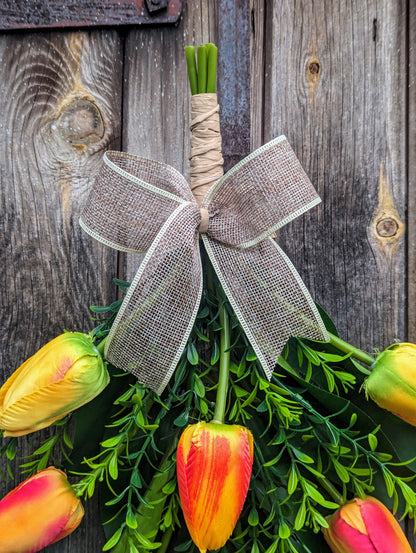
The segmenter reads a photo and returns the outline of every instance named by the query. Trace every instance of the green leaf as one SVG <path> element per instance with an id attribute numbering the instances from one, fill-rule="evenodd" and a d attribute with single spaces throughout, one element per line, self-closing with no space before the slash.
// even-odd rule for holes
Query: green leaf
<path id="1" fill-rule="evenodd" d="M 279 531 L 278 531 L 280 539 L 287 539 L 290 537 L 291 533 L 290 527 L 285 523 L 287 522 L 281 522 L 279 526 Z"/>
<path id="2" fill-rule="evenodd" d="M 199 312 L 197 316 L 197 319 L 202 319 L 208 316 L 209 314 L 209 310 L 208 306 L 204 306 Z"/>
<path id="3" fill-rule="evenodd" d="M 303 500 L 300 506 L 296 516 L 294 524 L 294 528 L 295 530 L 299 530 L 304 526 L 306 517 L 306 511 L 307 513 L 305 501 Z"/>
<path id="4" fill-rule="evenodd" d="M 318 352 L 317 355 L 322 359 L 327 362 L 336 363 L 340 363 L 351 356 L 351 352 L 343 356 L 335 354 L 333 354 L 325 352 Z"/>
<path id="5" fill-rule="evenodd" d="M 91 304 L 90 309 L 93 313 L 106 313 L 111 311 L 110 307 L 108 306 L 100 306 L 92 305 Z"/>
<path id="6" fill-rule="evenodd" d="M 378 443 L 377 437 L 373 434 L 371 433 L 369 434 L 368 435 L 368 441 L 370 448 L 372 451 L 376 450 Z"/>
<path id="7" fill-rule="evenodd" d="M 250 526 L 257 526 L 259 522 L 259 517 L 257 509 L 253 506 L 249 513 L 248 518 L 249 519 L 247 519 Z"/>
<path id="8" fill-rule="evenodd" d="M 320 492 L 312 485 L 307 482 L 304 482 L 305 491 L 311 499 L 320 505 L 326 508 L 331 509 L 336 509 L 340 506 L 336 503 L 331 501 L 326 500 Z"/>
<path id="9" fill-rule="evenodd" d="M 172 524 L 172 512 L 170 508 L 169 507 L 165 514 L 163 521 L 165 528 L 169 528 Z"/>
<path id="10" fill-rule="evenodd" d="M 331 460 L 337 474 L 341 481 L 341 482 L 348 483 L 350 479 L 350 477 L 347 470 L 335 457 L 331 457 Z"/>
<path id="11" fill-rule="evenodd" d="M 290 470 L 287 491 L 289 495 L 293 494 L 297 487 L 298 482 L 298 478 L 296 466 L 292 463 Z"/>
<path id="12" fill-rule="evenodd" d="M 110 305 L 109 307 L 111 311 L 115 313 L 118 312 L 123 301 L 122 299 L 118 300 L 117 300 L 111 304 Z"/>
<path id="13" fill-rule="evenodd" d="M 411 505 L 416 505 L 416 496 L 414 491 L 404 482 L 400 480 L 397 481 L 397 482 L 407 503 Z"/>
<path id="14" fill-rule="evenodd" d="M 102 442 L 101 444 L 103 448 L 112 448 L 116 446 L 123 440 L 124 436 L 123 434 L 119 434 L 117 435 L 112 437 Z"/>
<path id="15" fill-rule="evenodd" d="M 106 543 L 103 547 L 103 551 L 107 551 L 113 548 L 119 541 L 121 537 L 123 529 L 121 526 Z"/>
<path id="16" fill-rule="evenodd" d="M 258 384 L 256 383 L 255 387 L 253 389 L 250 394 L 248 398 L 246 398 L 241 407 L 243 408 L 251 404 L 255 399 L 257 395 Z"/>
<path id="17" fill-rule="evenodd" d="M 136 529 L 138 525 L 137 520 L 130 506 L 129 506 L 127 511 L 126 518 L 126 524 L 129 528 L 134 529 Z"/>
<path id="18" fill-rule="evenodd" d="M 6 448 L 6 456 L 9 461 L 11 461 L 15 458 L 17 443 L 17 439 L 15 438 L 10 438 L 8 441 Z M 31 455 L 34 455 L 39 454 L 39 450 L 38 450 Z M 54 437 L 55 439 L 53 443 L 55 443 L 57 438 L 58 437 Z M 43 448 L 38 448 L 41 449 Z M 44 451 L 40 452 L 41 453 Z"/>
<path id="19" fill-rule="evenodd" d="M 189 416 L 189 411 L 186 410 L 177 417 L 174 421 L 174 425 L 179 427 L 183 427 L 188 424 Z"/>
<path id="20" fill-rule="evenodd" d="M 291 449 L 294 454 L 297 458 L 297 459 L 303 463 L 308 463 L 312 464 L 314 463 L 314 459 L 302 451 L 292 446 L 291 445 Z"/>
<path id="21" fill-rule="evenodd" d="M 118 458 L 117 453 L 115 450 L 114 452 L 109 463 L 108 469 L 110 475 L 113 480 L 117 480 L 118 474 Z"/>
<path id="22" fill-rule="evenodd" d="M 274 553 L 276 552 L 279 541 L 277 538 L 266 550 L 265 553 Z"/>
<path id="23" fill-rule="evenodd" d="M 200 339 L 206 342 L 210 342 L 210 338 L 201 333 L 195 324 L 193 329 L 194 331 Z"/>
<path id="24" fill-rule="evenodd" d="M 33 455 L 40 455 L 47 452 L 51 450 L 51 449 L 55 444 L 58 438 L 57 434 L 48 439 L 37 449 L 33 452 Z M 8 446 L 6 452 L 8 458 L 11 460 L 14 458 L 14 452 L 13 453 L 13 457 L 9 457 L 9 445 Z M 12 446 L 10 449 L 10 451 L 13 451 Z M 10 447 L 11 446 L 14 444 L 10 443 Z M 14 446 L 14 450 L 15 452 L 15 444 Z"/>
<path id="25" fill-rule="evenodd" d="M 241 398 L 249 394 L 248 393 L 244 388 L 243 388 L 239 386 L 235 385 L 233 388 L 233 391 L 238 398 Z"/>
<path id="26" fill-rule="evenodd" d="M 158 549 L 162 543 L 158 542 L 152 542 L 148 539 L 147 539 L 145 535 L 140 532 L 135 531 L 135 537 L 139 543 L 141 545 L 145 547 L 146 549 L 151 550 Z"/>
<path id="27" fill-rule="evenodd" d="M 385 469 L 385 467 L 382 467 L 382 470 L 385 483 L 387 491 L 389 497 L 392 497 L 395 490 L 395 485 L 391 476 L 388 470 Z"/>
<path id="28" fill-rule="evenodd" d="M 217 341 L 214 341 L 212 347 L 211 358 L 210 363 L 212 366 L 216 364 L 218 362 L 220 355 L 220 348 Z"/>
<path id="29" fill-rule="evenodd" d="M 264 467 L 269 467 L 274 465 L 279 462 L 282 456 L 285 449 L 286 448 L 282 448 L 282 449 L 278 455 L 272 459 L 268 461 L 263 464 Z"/>
<path id="30" fill-rule="evenodd" d="M 260 413 L 268 411 L 269 407 L 268 408 L 268 404 L 266 400 L 264 400 L 257 406 L 256 411 Z"/>
<path id="31" fill-rule="evenodd" d="M 127 290 L 130 286 L 130 282 L 125 281 L 117 278 L 113 278 L 113 280 L 114 284 L 120 288 L 123 292 Z"/>
<path id="32" fill-rule="evenodd" d="M 328 528 L 328 523 L 324 517 L 319 512 L 314 509 L 310 509 L 310 511 L 313 515 L 313 517 L 316 522 L 320 527 L 324 528 Z M 339 505 L 336 506 L 339 507 Z"/>
<path id="33" fill-rule="evenodd" d="M 67 427 L 65 427 L 63 435 L 63 439 L 65 444 L 68 448 L 72 450 L 73 449 L 73 445 L 69 435 Z"/>
<path id="34" fill-rule="evenodd" d="M 194 344 L 192 343 L 188 343 L 187 348 L 187 358 L 190 364 L 194 366 L 198 365 L 199 360 L 199 356 L 196 348 Z"/>
<path id="35" fill-rule="evenodd" d="M 194 373 L 193 377 L 194 379 L 194 390 L 198 397 L 203 398 L 205 397 L 205 388 L 203 383 L 200 377 Z"/>
<path id="36" fill-rule="evenodd" d="M 250 346 L 247 350 L 246 355 L 246 360 L 250 362 L 253 361 L 257 360 L 257 356 L 253 349 Z"/>
<path id="37" fill-rule="evenodd" d="M 171 494 L 175 491 L 176 487 L 176 482 L 174 479 L 170 481 L 162 488 L 162 492 L 167 495 Z"/>

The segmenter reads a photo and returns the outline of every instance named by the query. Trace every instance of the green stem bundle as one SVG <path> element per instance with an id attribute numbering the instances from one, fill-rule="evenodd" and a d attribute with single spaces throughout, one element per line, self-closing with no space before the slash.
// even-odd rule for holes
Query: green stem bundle
<path id="1" fill-rule="evenodd" d="M 192 95 L 199 94 L 216 92 L 216 83 L 217 61 L 218 50 L 216 46 L 210 42 L 205 45 L 198 46 L 196 56 L 194 46 L 185 46 L 185 52 L 189 81 Z"/>

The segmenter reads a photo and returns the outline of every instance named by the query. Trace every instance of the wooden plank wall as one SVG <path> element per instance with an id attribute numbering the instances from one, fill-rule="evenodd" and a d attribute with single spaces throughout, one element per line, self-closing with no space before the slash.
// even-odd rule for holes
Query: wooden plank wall
<path id="1" fill-rule="evenodd" d="M 91 327 L 88 305 L 111 302 L 116 293 L 111 283 L 113 276 L 131 278 L 141 260 L 134 256 L 124 257 L 90 239 L 78 227 L 77 219 L 106 148 L 118 148 L 167 162 L 187 174 L 189 145 L 189 94 L 182 46 L 215 40 L 219 45 L 224 152 L 228 168 L 255 147 L 277 135 L 286 134 L 324 201 L 320 206 L 281 230 L 279 240 L 316 298 L 335 319 L 344 337 L 365 348 L 383 347 L 395 340 L 416 339 L 415 296 L 416 255 L 415 202 L 416 92 L 415 78 L 416 0 L 370 0 L 366 2 L 310 0 L 183 0 L 183 16 L 179 27 L 160 27 L 120 31 L 108 30 L 7 33 L 0 35 L 0 130 L 1 205 L 0 232 L 3 279 L 0 290 L 1 314 L 0 378 L 3 382 L 22 361 L 63 329 L 88 331 Z M 88 502 L 86 519 L 76 533 L 47 551 L 99 553 L 104 542 L 95 502 Z M 1 496 L 11 487 L 11 483 L 1 485 Z"/>

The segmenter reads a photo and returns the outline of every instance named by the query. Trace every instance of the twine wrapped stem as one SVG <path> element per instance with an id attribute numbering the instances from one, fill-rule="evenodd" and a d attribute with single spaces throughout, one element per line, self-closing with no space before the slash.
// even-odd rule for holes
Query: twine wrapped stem
<path id="1" fill-rule="evenodd" d="M 219 106 L 217 100 L 217 95 L 213 93 L 206 93 L 191 96 L 191 125 L 190 182 L 190 186 L 193 194 L 199 206 L 201 206 L 204 197 L 211 186 L 214 185 L 223 174 L 223 166 L 222 147 L 219 118 Z"/>

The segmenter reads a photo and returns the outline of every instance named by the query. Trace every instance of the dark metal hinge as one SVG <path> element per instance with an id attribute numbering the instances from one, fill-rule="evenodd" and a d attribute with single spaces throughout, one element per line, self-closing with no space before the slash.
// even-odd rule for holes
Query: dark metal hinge
<path id="1" fill-rule="evenodd" d="M 0 30 L 26 29 L 63 28 L 79 27 L 156 25 L 163 24 L 174 24 L 179 21 L 182 9 L 182 0 L 38 0 L 34 1 L 20 0 L 1 0 L 0 7 Z"/>

